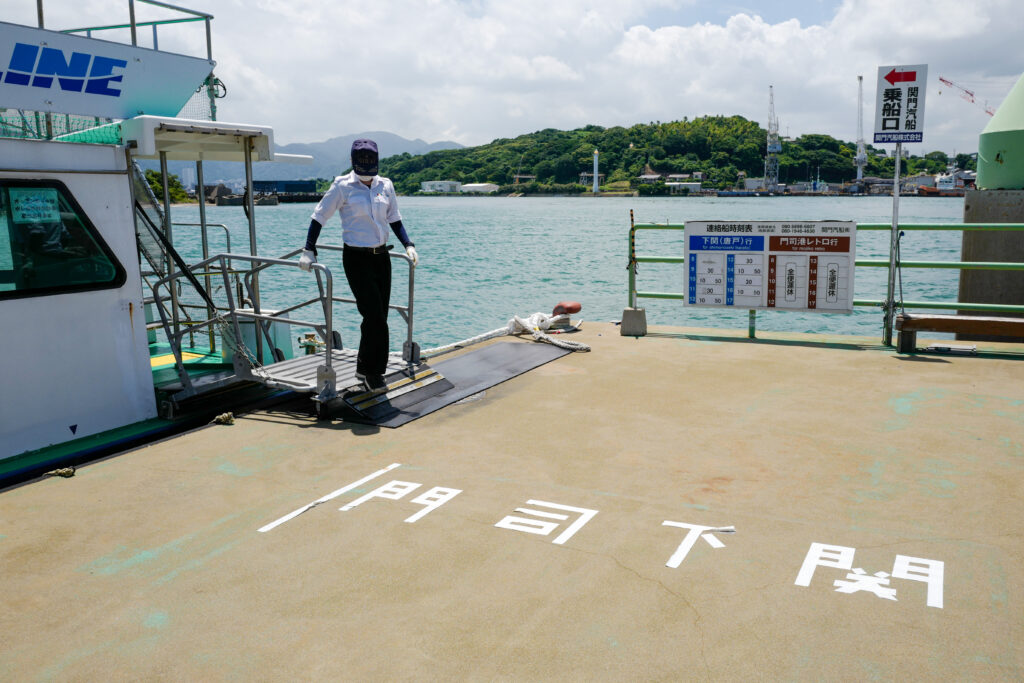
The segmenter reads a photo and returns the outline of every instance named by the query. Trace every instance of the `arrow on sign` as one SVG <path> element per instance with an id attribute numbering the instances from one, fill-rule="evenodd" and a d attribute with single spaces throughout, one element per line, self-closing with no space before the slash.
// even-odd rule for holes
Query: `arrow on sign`
<path id="1" fill-rule="evenodd" d="M 884 78 L 892 85 L 894 85 L 898 82 L 913 82 L 917 80 L 917 71 L 911 71 L 897 72 L 896 69 L 892 69 Z"/>

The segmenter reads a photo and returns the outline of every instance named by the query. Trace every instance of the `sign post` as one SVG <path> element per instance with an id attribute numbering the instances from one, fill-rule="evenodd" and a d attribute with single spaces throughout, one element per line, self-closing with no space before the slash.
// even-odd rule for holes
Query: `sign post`
<path id="1" fill-rule="evenodd" d="M 896 257 L 899 235 L 899 183 L 903 142 L 922 142 L 927 75 L 927 65 L 904 65 L 900 66 L 879 66 L 878 71 L 874 136 L 873 143 L 896 142 L 893 188 L 893 210 L 890 239 L 889 265 L 883 329 L 883 345 L 892 346 L 892 331 L 895 314 Z"/>

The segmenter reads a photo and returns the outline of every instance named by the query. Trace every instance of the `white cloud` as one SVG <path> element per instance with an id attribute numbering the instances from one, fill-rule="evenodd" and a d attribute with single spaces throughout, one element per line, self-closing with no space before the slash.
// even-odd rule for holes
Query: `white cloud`
<path id="1" fill-rule="evenodd" d="M 776 108 L 784 134 L 823 132 L 849 141 L 856 138 L 856 75 L 865 76 L 865 135 L 870 143 L 877 67 L 882 64 L 930 64 L 924 150 L 972 151 L 988 118 L 979 104 L 998 105 L 1024 67 L 1024 42 L 1018 38 L 1024 10 L 1019 0 L 842 0 L 833 14 L 816 7 L 814 16 L 832 16 L 826 24 L 816 24 L 801 17 L 801 3 L 772 7 L 773 22 L 760 18 L 755 7 L 720 21 L 696 21 L 709 7 L 694 0 L 439 0 L 369 3 L 355 0 L 216 0 L 195 6 L 215 15 L 213 45 L 218 75 L 229 87 L 229 97 L 220 103 L 220 118 L 271 124 L 282 142 L 311 141 L 364 130 L 390 130 L 409 137 L 477 144 L 548 127 L 571 128 L 593 123 L 606 126 L 716 114 L 736 114 L 766 124 L 769 85 L 774 85 Z M 48 23 L 57 28 L 127 19 L 110 15 L 109 1 L 47 0 Z M 160 48 L 204 54 L 206 37 L 198 23 L 160 29 Z M 977 92 L 979 105 L 973 105 L 937 82 L 940 74 Z M 35 23 L 34 3 L 22 3 L 10 21 Z M 143 20 L 165 12 L 136 3 Z"/>

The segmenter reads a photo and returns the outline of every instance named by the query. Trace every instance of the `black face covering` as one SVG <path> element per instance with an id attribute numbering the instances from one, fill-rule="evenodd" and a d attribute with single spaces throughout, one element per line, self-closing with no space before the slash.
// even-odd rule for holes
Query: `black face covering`
<path id="1" fill-rule="evenodd" d="M 366 149 L 361 149 L 352 151 L 352 167 L 356 174 L 360 176 L 373 176 L 377 175 L 378 169 L 378 154 L 372 150 Z"/>

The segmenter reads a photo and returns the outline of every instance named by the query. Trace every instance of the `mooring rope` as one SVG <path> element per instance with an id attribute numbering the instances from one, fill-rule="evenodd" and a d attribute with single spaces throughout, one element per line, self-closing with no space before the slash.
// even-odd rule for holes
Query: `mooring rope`
<path id="1" fill-rule="evenodd" d="M 254 375 L 268 381 L 270 376 L 263 366 L 258 360 L 256 354 L 249 350 L 242 340 L 237 337 L 233 325 L 224 314 L 218 314 L 215 318 L 213 324 L 220 332 L 223 344 L 233 350 L 236 355 L 240 355 L 245 361 Z M 257 342 L 259 340 L 260 330 L 257 322 L 256 329 Z"/>
<path id="2" fill-rule="evenodd" d="M 440 355 L 459 348 L 463 348 L 495 338 L 507 335 L 518 335 L 529 332 L 537 341 L 549 343 L 566 350 L 586 352 L 592 350 L 589 346 L 582 343 L 557 338 L 545 332 L 553 325 L 569 317 L 565 314 L 551 316 L 538 312 L 527 317 L 513 316 L 505 326 L 473 337 L 450 344 L 421 351 L 421 357 L 430 357 Z"/>

